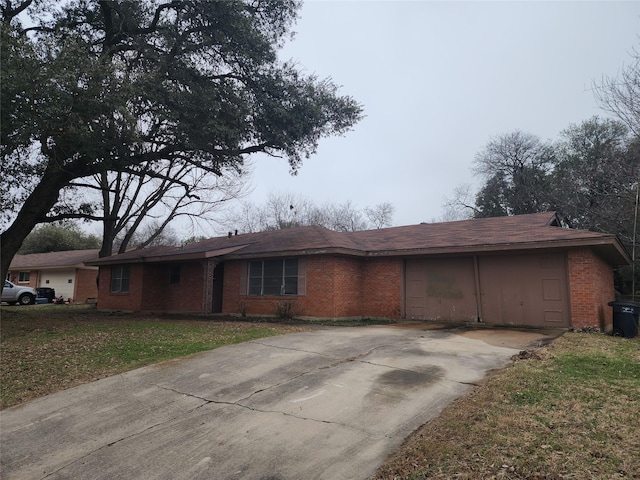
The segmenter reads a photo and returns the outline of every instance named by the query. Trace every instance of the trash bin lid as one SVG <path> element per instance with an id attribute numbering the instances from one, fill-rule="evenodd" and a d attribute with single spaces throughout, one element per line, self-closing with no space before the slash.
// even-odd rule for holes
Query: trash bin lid
<path id="1" fill-rule="evenodd" d="M 640 308 L 640 303 L 636 302 L 628 301 L 610 301 L 612 302 L 608 302 L 608 305 L 613 307 L 624 306 L 639 308 Z"/>

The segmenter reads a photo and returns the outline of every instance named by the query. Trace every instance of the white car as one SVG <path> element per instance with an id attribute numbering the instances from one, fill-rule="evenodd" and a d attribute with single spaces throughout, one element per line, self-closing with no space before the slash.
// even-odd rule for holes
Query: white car
<path id="1" fill-rule="evenodd" d="M 30 287 L 26 287 L 18 286 L 9 281 L 5 280 L 4 287 L 1 296 L 1 301 L 9 303 L 11 305 L 18 303 L 22 305 L 27 305 L 34 304 L 37 294 L 36 290 Z"/>

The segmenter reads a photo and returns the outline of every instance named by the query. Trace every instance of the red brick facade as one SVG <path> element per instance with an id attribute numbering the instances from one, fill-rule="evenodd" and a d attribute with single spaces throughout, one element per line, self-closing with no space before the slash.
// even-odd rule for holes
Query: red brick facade
<path id="1" fill-rule="evenodd" d="M 204 266 L 202 262 L 193 262 L 178 264 L 130 264 L 129 292 L 111 292 L 111 280 L 112 266 L 100 267 L 100 274 L 98 300 L 98 308 L 131 311 L 161 312 L 165 311 L 186 312 L 203 312 L 204 306 Z"/>
<path id="2" fill-rule="evenodd" d="M 614 281 L 612 268 L 589 249 L 577 249 L 568 251 L 569 283 L 572 327 L 577 328 L 595 326 L 609 332 L 612 328 L 613 316 L 612 309 L 607 303 L 615 299 Z"/>
<path id="3" fill-rule="evenodd" d="M 85 303 L 88 301 L 95 301 L 98 295 L 98 288 L 97 284 L 98 270 L 92 269 L 76 269 L 74 284 L 74 292 L 73 303 Z"/>
<path id="4" fill-rule="evenodd" d="M 299 284 L 299 295 L 267 296 L 247 295 L 247 260 L 229 260 L 224 262 L 223 290 L 221 312 L 229 314 L 276 316 L 278 307 L 289 306 L 294 316 L 303 317 L 338 318 L 362 317 L 399 319 L 404 317 L 404 260 L 400 257 L 365 257 L 330 255 L 314 255 L 300 258 L 299 274 L 305 281 Z M 194 261 L 180 264 L 151 263 L 130 265 L 130 285 L 128 293 L 111 293 L 110 288 L 111 265 L 101 267 L 98 308 L 152 312 L 156 311 L 205 312 L 206 298 L 206 261 Z M 612 267 L 587 248 L 567 250 L 571 317 L 571 325 L 576 328 L 588 326 L 610 329 L 612 322 L 612 312 L 607 303 L 614 298 Z M 179 265 L 179 279 L 171 280 Z"/>
<path id="5" fill-rule="evenodd" d="M 239 313 L 243 311 L 249 315 L 275 315 L 278 305 L 290 301 L 294 315 L 301 316 L 336 318 L 366 317 L 401 318 L 402 306 L 402 260 L 398 258 L 367 258 L 332 256 L 313 256 L 305 258 L 305 281 L 306 287 L 304 293 L 296 296 L 255 296 L 246 294 L 246 283 L 241 280 L 242 274 L 246 275 L 246 261 L 231 261 L 225 263 L 225 269 L 223 295 L 223 313 Z"/>
<path id="6" fill-rule="evenodd" d="M 203 312 L 204 306 L 204 286 L 205 270 L 203 262 L 191 262 L 180 264 L 154 264 L 146 267 L 144 276 L 145 288 L 143 294 L 142 310 L 149 311 L 170 311 L 193 312 Z"/>

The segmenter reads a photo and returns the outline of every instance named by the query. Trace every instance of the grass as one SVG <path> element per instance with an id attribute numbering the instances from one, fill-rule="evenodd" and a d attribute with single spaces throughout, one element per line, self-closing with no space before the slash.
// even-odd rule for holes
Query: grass
<path id="1" fill-rule="evenodd" d="M 186 320 L 184 316 L 167 319 L 108 313 L 82 306 L 65 306 L 44 305 L 29 307 L 9 307 L 1 309 L 0 330 L 0 408 L 4 408 L 67 388 L 146 365 L 227 345 L 280 334 L 307 330 L 313 327 L 291 325 L 230 321 L 214 321 L 207 319 Z"/>
<path id="2" fill-rule="evenodd" d="M 446 408 L 440 416 L 416 431 L 376 474 L 375 479 L 587 479 L 640 478 L 640 338 L 625 339 L 598 334 L 567 333 L 548 346 L 533 352 L 510 367 L 490 377 L 484 384 Z"/>

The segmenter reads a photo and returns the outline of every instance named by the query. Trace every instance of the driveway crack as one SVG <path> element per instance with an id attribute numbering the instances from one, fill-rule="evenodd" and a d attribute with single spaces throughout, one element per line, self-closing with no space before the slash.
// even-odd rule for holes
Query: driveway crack
<path id="1" fill-rule="evenodd" d="M 257 391 L 246 397 L 234 402 L 230 401 L 212 400 L 196 395 L 184 392 L 168 387 L 156 385 L 159 388 L 179 394 L 203 400 L 202 404 L 189 410 L 182 415 L 188 414 L 210 404 L 236 406 L 251 411 L 270 414 L 280 414 L 284 416 L 290 417 L 305 421 L 335 425 L 371 435 L 367 430 L 352 426 L 344 423 L 301 416 L 278 410 L 269 410 L 252 407 L 241 402 L 260 392 L 278 386 L 274 385 Z M 138 433 L 143 433 L 162 424 L 159 424 Z M 113 442 L 106 446 L 110 446 L 129 437 Z M 296 378 L 305 374 L 301 374 L 294 377 Z M 130 435 L 135 436 L 136 434 Z"/>

